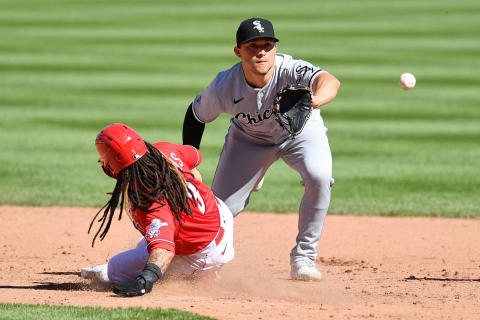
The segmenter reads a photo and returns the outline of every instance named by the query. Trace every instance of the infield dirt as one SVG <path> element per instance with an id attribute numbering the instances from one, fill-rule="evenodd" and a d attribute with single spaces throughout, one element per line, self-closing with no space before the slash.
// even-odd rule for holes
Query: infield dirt
<path id="1" fill-rule="evenodd" d="M 92 236 L 85 231 L 97 209 L 56 207 L 48 208 L 1 206 L 0 211 L 0 222 L 2 230 L 0 237 L 0 302 L 13 303 L 117 307 L 141 306 L 146 307 L 175 308 L 223 319 L 480 319 L 480 219 L 400 218 L 380 217 L 328 216 L 319 248 L 318 266 L 325 276 L 321 282 L 301 282 L 289 280 L 289 251 L 294 244 L 297 228 L 297 214 L 288 215 L 241 213 L 235 220 L 236 258 L 222 269 L 220 280 L 189 281 L 173 279 L 157 284 L 151 294 L 135 298 L 120 298 L 107 291 L 92 288 L 79 274 L 82 267 L 105 262 L 111 256 L 134 246 L 140 236 L 126 216 L 120 221 L 114 221 L 111 230 L 104 241 L 91 248 Z"/>

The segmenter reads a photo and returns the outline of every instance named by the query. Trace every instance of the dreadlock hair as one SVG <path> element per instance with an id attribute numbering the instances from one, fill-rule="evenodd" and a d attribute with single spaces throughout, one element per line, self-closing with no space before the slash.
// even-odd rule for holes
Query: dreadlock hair
<path id="1" fill-rule="evenodd" d="M 149 143 L 145 141 L 148 151 L 137 161 L 120 171 L 117 177 L 117 182 L 109 200 L 97 213 L 92 220 L 89 227 L 88 232 L 89 233 L 98 215 L 103 211 L 103 216 L 97 221 L 101 224 L 92 241 L 92 248 L 98 235 L 102 242 L 109 230 L 116 209 L 120 201 L 120 211 L 118 220 L 121 220 L 123 210 L 125 201 L 125 193 L 133 206 L 133 210 L 138 208 L 146 212 L 153 212 L 156 208 L 151 208 L 152 204 L 156 203 L 163 207 L 167 202 L 179 223 L 182 212 L 192 217 L 192 212 L 185 180 L 176 166 L 169 162 L 160 151 Z"/>

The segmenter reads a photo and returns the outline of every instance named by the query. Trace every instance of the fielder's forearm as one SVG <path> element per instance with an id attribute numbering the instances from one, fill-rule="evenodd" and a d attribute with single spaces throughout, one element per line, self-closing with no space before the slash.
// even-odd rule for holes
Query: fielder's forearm
<path id="1" fill-rule="evenodd" d="M 191 145 L 200 150 L 200 144 L 205 127 L 205 123 L 199 122 L 196 118 L 193 112 L 192 105 L 191 103 L 187 110 L 184 121 L 183 126 L 183 133 L 182 131 L 183 143 L 185 145 Z"/>
<path id="2" fill-rule="evenodd" d="M 327 72 L 323 72 L 315 78 L 314 82 L 312 86 L 313 95 L 312 100 L 312 107 L 317 108 L 330 102 L 334 99 L 337 94 L 338 90 L 340 86 L 340 81 L 335 77 Z"/>

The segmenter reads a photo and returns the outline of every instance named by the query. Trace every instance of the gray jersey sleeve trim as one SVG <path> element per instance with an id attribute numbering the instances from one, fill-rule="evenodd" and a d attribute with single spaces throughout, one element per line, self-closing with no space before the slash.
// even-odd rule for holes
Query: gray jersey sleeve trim
<path id="1" fill-rule="evenodd" d="M 312 89 L 313 89 L 312 86 L 315 78 L 320 74 L 324 72 L 328 72 L 326 70 L 320 69 L 316 71 L 312 76 L 309 82 L 309 88 Z"/>
<path id="2" fill-rule="evenodd" d="M 195 108 L 193 104 L 192 105 L 192 112 L 196 120 L 201 123 L 205 123 L 205 121 L 200 120 L 195 111 Z"/>

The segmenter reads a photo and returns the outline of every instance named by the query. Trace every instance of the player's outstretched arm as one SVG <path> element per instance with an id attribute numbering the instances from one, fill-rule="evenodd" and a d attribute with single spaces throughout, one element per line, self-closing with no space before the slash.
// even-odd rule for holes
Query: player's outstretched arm
<path id="1" fill-rule="evenodd" d="M 312 86 L 312 90 L 313 94 L 312 99 L 312 107 L 317 108 L 330 102 L 334 99 L 337 94 L 338 90 L 340 86 L 340 82 L 337 78 L 330 74 L 326 72 L 321 72 L 315 79 Z"/>
<path id="2" fill-rule="evenodd" d="M 205 127 L 205 123 L 199 122 L 196 118 L 193 112 L 192 105 L 191 103 L 186 112 L 183 125 L 182 137 L 183 139 L 183 145 L 191 145 L 198 149 L 200 148 L 200 144 Z"/>
<path id="3" fill-rule="evenodd" d="M 152 251 L 144 269 L 136 279 L 122 282 L 115 284 L 113 290 L 116 294 L 127 297 L 141 296 L 152 291 L 153 285 L 155 282 L 159 280 L 166 271 L 174 256 L 174 253 L 165 249 L 157 248 Z"/>

